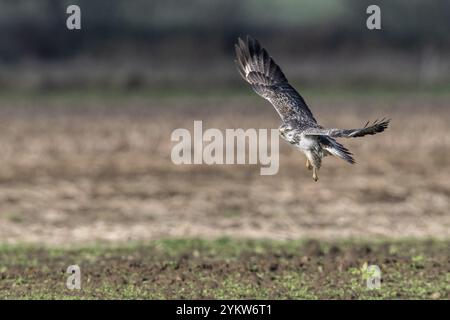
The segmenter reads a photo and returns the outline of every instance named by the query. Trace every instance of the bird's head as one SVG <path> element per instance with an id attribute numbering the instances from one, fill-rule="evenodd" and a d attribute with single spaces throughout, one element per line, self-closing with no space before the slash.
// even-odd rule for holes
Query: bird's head
<path id="1" fill-rule="evenodd" d="M 284 122 L 279 128 L 280 135 L 285 139 L 288 140 L 293 140 L 295 133 L 295 127 L 294 123 L 290 122 Z"/>

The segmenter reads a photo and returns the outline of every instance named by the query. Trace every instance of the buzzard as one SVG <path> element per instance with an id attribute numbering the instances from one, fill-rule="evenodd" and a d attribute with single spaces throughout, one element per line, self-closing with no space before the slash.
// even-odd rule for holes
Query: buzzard
<path id="1" fill-rule="evenodd" d="M 236 64 L 239 72 L 243 79 L 248 82 L 256 93 L 269 101 L 275 108 L 282 120 L 279 130 L 281 137 L 301 150 L 306 156 L 306 167 L 313 172 L 314 181 L 318 180 L 317 172 L 321 166 L 322 158 L 328 155 L 332 155 L 342 159 L 351 164 L 355 163 L 351 152 L 333 138 L 356 138 L 383 132 L 388 126 L 390 119 L 384 119 L 371 123 L 367 122 L 363 128 L 355 129 L 327 129 L 319 125 L 302 97 L 290 84 L 280 68 L 256 39 L 247 36 L 246 42 L 239 38 L 235 47 L 237 60 Z"/>

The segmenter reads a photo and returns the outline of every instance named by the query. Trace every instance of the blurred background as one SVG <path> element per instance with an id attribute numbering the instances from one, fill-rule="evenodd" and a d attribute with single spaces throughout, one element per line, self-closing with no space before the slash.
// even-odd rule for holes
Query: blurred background
<path id="1" fill-rule="evenodd" d="M 450 234 L 450 134 L 450 58 L 450 2 L 445 0 L 428 1 L 292 0 L 194 0 L 186 1 L 164 0 L 39 0 L 1 0 L 0 9 L 0 243 L 39 243 L 65 245 L 98 241 L 115 242 L 177 237 L 322 238 L 372 238 L 427 237 L 448 238 Z M 261 177 L 257 166 L 175 166 L 170 160 L 170 132 L 179 127 L 192 129 L 194 120 L 203 120 L 203 128 L 277 128 L 280 121 L 271 106 L 255 94 L 239 76 L 234 65 L 234 44 L 237 38 L 249 34 L 260 40 L 304 97 L 322 125 L 332 127 L 354 127 L 385 116 L 393 120 L 388 132 L 372 137 L 342 141 L 355 155 L 358 165 L 352 167 L 336 159 L 326 159 L 316 184 L 304 166 L 304 156 L 281 141 L 280 168 L 278 175 Z M 66 29 L 66 7 L 75 3 L 81 7 L 81 30 Z M 381 30 L 368 30 L 366 7 L 375 3 L 381 7 Z"/>
<path id="2" fill-rule="evenodd" d="M 450 78 L 449 54 L 450 4 L 446 0 L 428 1 L 412 0 L 378 1 L 382 14 L 382 31 L 369 31 L 366 27 L 366 8 L 374 1 L 344 0 L 331 1 L 323 0 L 279 0 L 220 0 L 212 2 L 207 0 L 178 1 L 174 0 L 136 0 L 131 2 L 120 0 L 52 0 L 32 1 L 26 0 L 6 1 L 0 3 L 0 58 L 1 74 L 0 83 L 2 88 L 26 88 L 47 90 L 72 87 L 77 88 L 106 87 L 132 89 L 168 86 L 197 87 L 225 85 L 240 88 L 232 60 L 234 44 L 238 36 L 252 35 L 268 46 L 272 55 L 282 62 L 291 79 L 306 85 L 341 85 L 426 86 L 447 85 Z M 72 31 L 65 29 L 66 9 L 69 4 L 79 4 L 82 12 L 82 31 Z"/>

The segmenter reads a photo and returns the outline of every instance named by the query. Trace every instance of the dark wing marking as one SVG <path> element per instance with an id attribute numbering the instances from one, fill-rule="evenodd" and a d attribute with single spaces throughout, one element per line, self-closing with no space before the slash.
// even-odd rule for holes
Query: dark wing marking
<path id="1" fill-rule="evenodd" d="M 236 63 L 238 70 L 243 79 L 250 83 L 255 92 L 264 98 L 270 101 L 284 121 L 291 119 L 296 119 L 297 121 L 317 124 L 313 116 L 306 103 L 299 93 L 291 86 L 280 68 L 269 55 L 265 49 L 261 47 L 258 41 L 248 36 L 245 43 L 240 37 L 235 47 L 237 60 Z"/>
<path id="2" fill-rule="evenodd" d="M 363 128 L 355 129 L 330 129 L 312 128 L 306 129 L 303 133 L 306 135 L 322 136 L 348 138 L 352 138 L 361 137 L 367 135 L 373 135 L 382 132 L 388 127 L 390 120 L 383 119 L 379 121 L 374 121 L 370 126 L 368 121 Z"/>

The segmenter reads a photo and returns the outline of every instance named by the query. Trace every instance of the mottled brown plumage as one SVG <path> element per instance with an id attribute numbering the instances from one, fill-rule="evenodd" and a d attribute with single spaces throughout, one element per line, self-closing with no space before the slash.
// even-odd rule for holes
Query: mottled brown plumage
<path id="1" fill-rule="evenodd" d="M 307 156 L 307 167 L 313 169 L 313 179 L 317 181 L 317 172 L 321 165 L 322 158 L 328 155 L 334 155 L 350 163 L 355 163 L 351 153 L 333 138 L 350 138 L 361 137 L 382 132 L 387 128 L 390 120 L 375 121 L 370 126 L 368 121 L 363 128 L 355 129 L 326 129 L 319 125 L 302 97 L 289 83 L 281 69 L 269 55 L 265 49 L 261 47 L 258 41 L 248 36 L 245 42 L 239 38 L 235 47 L 237 60 L 236 64 L 240 74 L 252 87 L 256 93 L 269 101 L 278 113 L 282 120 L 280 128 L 280 135 L 286 140 L 301 150 Z"/>

